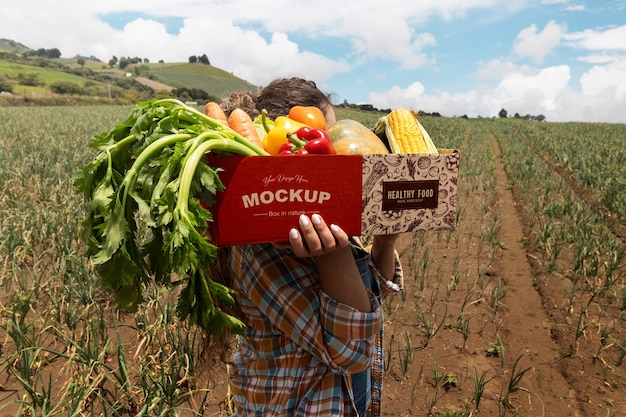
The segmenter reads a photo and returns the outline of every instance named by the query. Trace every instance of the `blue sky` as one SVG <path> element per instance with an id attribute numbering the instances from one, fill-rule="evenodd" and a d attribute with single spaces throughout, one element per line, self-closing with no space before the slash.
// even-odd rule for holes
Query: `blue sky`
<path id="1" fill-rule="evenodd" d="M 593 121 L 626 123 L 626 16 L 626 0 L 345 0 L 341 2 L 334 0 L 275 0 L 260 2 L 253 0 L 112 0 L 102 1 L 56 0 L 53 6 L 42 0 L 23 0 L 0 5 L 0 38 L 12 39 L 32 48 L 59 48 L 64 57 L 93 55 L 106 62 L 114 55 L 147 58 L 152 62 L 187 62 L 189 56 L 207 54 L 212 64 L 260 86 L 277 77 L 297 75 L 314 80 L 338 102 L 370 103 L 379 108 L 405 107 L 450 116 L 493 117 L 504 107 L 510 115 L 543 114 L 550 121 Z"/>

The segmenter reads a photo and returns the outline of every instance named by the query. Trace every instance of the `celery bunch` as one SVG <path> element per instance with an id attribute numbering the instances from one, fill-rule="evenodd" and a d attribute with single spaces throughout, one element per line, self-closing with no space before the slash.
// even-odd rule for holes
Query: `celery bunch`
<path id="1" fill-rule="evenodd" d="M 218 304 L 233 305 L 234 290 L 212 280 L 206 273 L 207 267 L 214 261 L 217 249 L 206 234 L 207 222 L 212 221 L 211 214 L 200 204 L 200 200 L 212 205 L 212 196 L 223 187 L 216 170 L 207 165 L 204 156 L 208 151 L 219 154 L 263 155 L 267 153 L 227 127 L 177 100 L 171 99 L 156 100 L 152 99 L 138 104 L 127 119 L 108 131 L 95 136 L 89 144 L 99 152 L 94 158 L 75 174 L 74 182 L 87 204 L 82 237 L 87 246 L 86 255 L 93 260 L 104 288 L 113 293 L 120 308 L 133 312 L 142 301 L 145 285 L 152 281 L 167 287 L 185 283 L 178 300 L 177 311 L 180 317 L 200 326 L 217 337 L 225 326 L 235 332 L 243 331 L 243 323 L 222 311 Z"/>

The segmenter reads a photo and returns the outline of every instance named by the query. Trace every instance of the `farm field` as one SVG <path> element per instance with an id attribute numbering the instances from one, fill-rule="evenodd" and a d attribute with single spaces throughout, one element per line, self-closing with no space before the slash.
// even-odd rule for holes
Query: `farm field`
<path id="1" fill-rule="evenodd" d="M 425 117 L 420 119 L 439 148 L 461 149 L 457 230 L 402 235 L 399 248 L 405 271 L 405 290 L 384 302 L 386 363 L 383 409 L 386 416 L 575 416 L 626 416 L 626 192 L 626 125 L 534 122 L 515 119 L 456 119 Z M 0 107 L 0 370 L 0 416 L 131 415 L 160 416 L 228 416 L 224 372 L 200 361 L 201 333 L 176 319 L 174 294 L 151 287 L 146 301 L 134 315 L 117 311 L 109 294 L 102 292 L 91 265 L 82 255 L 83 246 L 78 237 L 82 218 L 81 201 L 72 184 L 72 174 L 94 156 L 87 140 L 125 119 L 133 107 L 88 106 L 84 107 Z M 376 114 L 338 110 L 338 118 L 355 118 L 370 127 L 377 118 Z"/>

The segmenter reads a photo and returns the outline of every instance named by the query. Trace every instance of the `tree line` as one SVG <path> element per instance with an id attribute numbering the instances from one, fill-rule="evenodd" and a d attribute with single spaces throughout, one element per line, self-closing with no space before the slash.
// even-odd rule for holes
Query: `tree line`
<path id="1" fill-rule="evenodd" d="M 523 116 L 518 113 L 516 113 L 510 117 L 517 118 L 533 121 L 545 121 L 546 117 L 542 114 L 537 115 L 533 115 L 527 114 Z M 508 113 L 503 107 L 497 115 L 501 118 L 505 118 L 509 117 Z"/>

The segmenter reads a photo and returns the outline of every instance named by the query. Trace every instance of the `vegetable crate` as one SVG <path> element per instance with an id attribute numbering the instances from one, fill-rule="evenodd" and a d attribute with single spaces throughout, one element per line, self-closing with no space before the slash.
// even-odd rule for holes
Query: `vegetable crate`
<path id="1" fill-rule="evenodd" d="M 216 246 L 286 241 L 290 228 L 297 226 L 299 215 L 319 213 L 327 223 L 340 225 L 349 235 L 357 236 L 390 234 L 455 228 L 458 193 L 457 188 L 460 154 L 458 150 L 440 149 L 438 154 L 315 155 L 304 157 L 272 156 L 218 156 L 207 154 L 208 165 L 221 169 L 219 175 L 226 189 L 216 194 L 214 203 L 208 206 L 214 218 L 209 224 L 209 232 Z"/>

